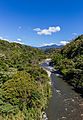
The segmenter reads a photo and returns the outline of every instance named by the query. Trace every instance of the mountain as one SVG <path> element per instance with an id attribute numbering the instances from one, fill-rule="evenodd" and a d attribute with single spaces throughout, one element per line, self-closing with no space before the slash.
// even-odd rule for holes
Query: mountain
<path id="1" fill-rule="evenodd" d="M 30 47 L 31 46 L 22 45 L 18 43 L 10 43 L 6 41 L 2 40 L 0 40 L 0 120 L 25 120 L 39 120 L 42 113 L 42 110 L 44 110 L 48 101 L 49 95 L 50 97 L 50 92 L 49 79 L 46 72 L 40 67 L 39 66 L 39 62 L 43 59 L 45 59 L 45 57 L 44 53 L 40 50 L 39 49 Z"/>
<path id="2" fill-rule="evenodd" d="M 55 66 L 55 68 L 59 70 L 64 77 L 65 80 L 76 88 L 80 88 L 82 91 L 83 89 L 83 35 L 78 36 L 75 40 L 71 41 L 71 42 L 60 49 L 58 50 L 60 51 L 55 51 L 55 54 L 53 51 L 52 60 Z M 82 92 L 83 95 L 83 90 Z"/>
<path id="3" fill-rule="evenodd" d="M 55 48 L 59 48 L 63 47 L 63 45 L 59 45 L 53 44 L 54 45 L 50 45 L 39 47 L 39 48 L 43 50 Z"/>

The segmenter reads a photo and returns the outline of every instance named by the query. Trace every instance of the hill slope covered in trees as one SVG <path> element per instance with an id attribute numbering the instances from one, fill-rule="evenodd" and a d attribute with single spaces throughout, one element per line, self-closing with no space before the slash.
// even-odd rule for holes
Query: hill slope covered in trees
<path id="1" fill-rule="evenodd" d="M 39 50 L 38 49 L 16 43 L 10 43 L 6 41 L 0 40 L 0 120 L 39 120 L 41 115 L 41 112 L 45 109 L 48 99 L 50 95 L 50 91 L 49 80 L 46 72 L 41 68 L 38 65 L 41 58 L 44 59 L 44 53 L 43 53 Z"/>
<path id="2" fill-rule="evenodd" d="M 56 69 L 60 70 L 66 81 L 70 83 L 72 85 L 77 88 L 81 88 L 82 91 L 83 87 L 83 35 L 82 35 L 80 36 L 79 36 L 74 40 L 65 46 L 61 49 L 57 50 L 54 54 L 53 52 L 52 59 L 52 60 L 54 64 Z"/>

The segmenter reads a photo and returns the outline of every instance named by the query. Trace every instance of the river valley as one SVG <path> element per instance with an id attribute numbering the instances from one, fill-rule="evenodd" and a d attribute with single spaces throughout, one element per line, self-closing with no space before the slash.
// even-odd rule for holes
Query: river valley
<path id="1" fill-rule="evenodd" d="M 48 119 L 49 120 L 83 120 L 83 98 L 80 96 L 81 95 L 75 92 L 73 87 L 69 85 L 60 77 L 59 78 L 59 74 L 57 74 L 51 70 L 53 70 L 53 67 L 49 66 L 48 62 L 46 62 L 42 64 L 42 67 L 47 70 L 51 73 L 50 75 L 52 87 L 52 96 L 50 100 L 49 101 L 48 108 L 47 106 L 46 112 Z"/>

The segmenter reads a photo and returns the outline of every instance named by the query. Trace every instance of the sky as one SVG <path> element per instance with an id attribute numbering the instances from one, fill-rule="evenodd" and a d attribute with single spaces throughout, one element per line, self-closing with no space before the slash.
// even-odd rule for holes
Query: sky
<path id="1" fill-rule="evenodd" d="M 65 44 L 69 42 L 69 41 L 73 39 L 77 36 L 83 33 L 83 0 L 0 0 L 0 39 L 8 40 L 12 42 L 12 41 L 28 45 L 33 46 L 40 46 L 56 44 L 58 45 L 61 44 Z"/>

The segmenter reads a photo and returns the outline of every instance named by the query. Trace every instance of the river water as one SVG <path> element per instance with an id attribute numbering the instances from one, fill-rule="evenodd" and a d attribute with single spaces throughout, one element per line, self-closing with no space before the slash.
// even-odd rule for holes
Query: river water
<path id="1" fill-rule="evenodd" d="M 76 93 L 73 89 L 73 87 L 67 84 L 62 78 L 58 76 L 59 75 L 52 72 L 52 67 L 50 67 L 47 63 L 43 63 L 42 66 L 49 71 L 51 71 L 51 74 L 50 78 L 51 76 L 52 88 L 52 96 L 50 100 L 49 101 L 48 108 L 47 106 L 46 112 L 48 119 L 49 120 L 83 120 L 83 98 L 79 95 L 81 94 Z"/>

